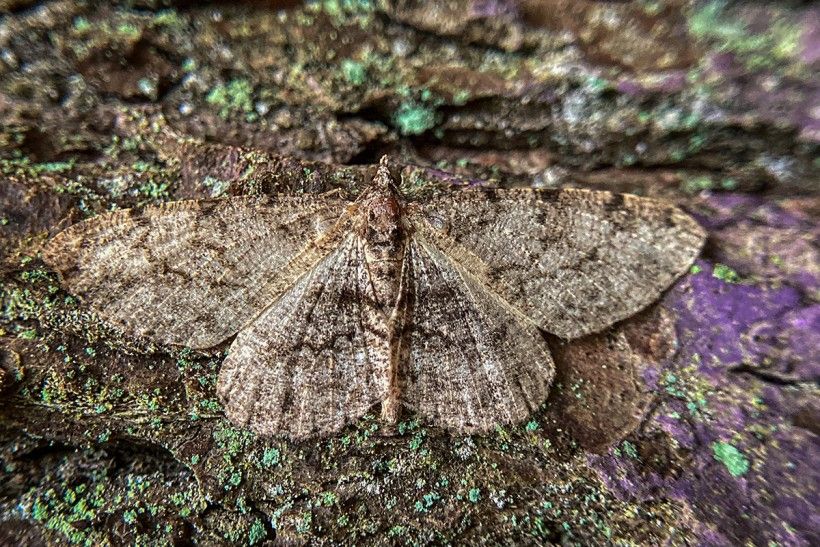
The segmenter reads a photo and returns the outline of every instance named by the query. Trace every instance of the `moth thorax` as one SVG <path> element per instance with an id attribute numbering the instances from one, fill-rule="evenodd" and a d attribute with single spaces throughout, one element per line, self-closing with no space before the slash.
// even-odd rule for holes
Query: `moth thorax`
<path id="1" fill-rule="evenodd" d="M 402 209 L 398 200 L 392 195 L 377 195 L 368 203 L 366 213 L 366 220 L 364 228 L 364 237 L 371 249 L 377 253 L 382 248 L 386 254 L 397 252 L 401 247 L 401 241 L 403 237 L 402 224 Z"/>
<path id="2" fill-rule="evenodd" d="M 401 203 L 392 194 L 380 194 L 371 198 L 366 207 L 363 228 L 363 238 L 365 242 L 365 259 L 378 306 L 386 313 L 393 307 L 398 297 L 401 273 L 401 264 L 403 259 L 404 235 Z"/>

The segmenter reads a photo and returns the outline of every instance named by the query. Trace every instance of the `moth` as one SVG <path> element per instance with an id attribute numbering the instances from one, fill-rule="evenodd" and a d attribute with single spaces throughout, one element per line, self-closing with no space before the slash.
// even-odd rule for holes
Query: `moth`
<path id="1" fill-rule="evenodd" d="M 689 267 L 703 244 L 705 232 L 693 219 L 671 204 L 641 197 L 575 189 L 478 189 L 455 191 L 419 202 L 403 196 L 383 157 L 372 183 L 353 201 L 335 192 L 314 195 L 190 200 L 104 214 L 70 226 L 47 243 L 42 257 L 59 275 L 65 287 L 126 333 L 168 345 L 207 350 L 234 338 L 219 373 L 217 391 L 230 421 L 264 435 L 283 435 L 297 440 L 334 433 L 378 404 L 386 424 L 395 424 L 406 406 L 430 423 L 463 433 L 484 432 L 498 424 L 522 422 L 546 400 L 555 370 L 542 330 L 569 341 L 602 330 L 648 306 Z"/>

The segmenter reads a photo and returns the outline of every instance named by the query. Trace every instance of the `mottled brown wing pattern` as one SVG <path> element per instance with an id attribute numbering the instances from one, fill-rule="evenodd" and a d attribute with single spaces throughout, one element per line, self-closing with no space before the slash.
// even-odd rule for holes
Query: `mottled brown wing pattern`
<path id="1" fill-rule="evenodd" d="M 419 226 L 415 236 L 410 242 L 406 258 L 409 262 L 406 327 L 403 338 L 405 344 L 399 377 L 403 402 L 434 423 L 463 432 L 487 431 L 499 423 L 514 423 L 523 420 L 545 400 L 554 373 L 552 360 L 547 346 L 535 324 L 491 291 L 460 264 L 445 254 L 428 238 L 430 234 L 424 226 Z"/>
<path id="2" fill-rule="evenodd" d="M 373 405 L 383 400 L 387 392 L 387 363 L 390 351 L 383 331 L 373 324 L 375 302 L 364 263 L 361 239 L 349 232 L 333 251 L 306 273 L 272 305 L 263 311 L 252 324 L 238 334 L 220 371 L 218 393 L 224 402 L 227 415 L 235 423 L 244 425 L 261 434 L 285 434 L 295 439 L 332 433 L 363 414 Z"/>
<path id="3" fill-rule="evenodd" d="M 704 230 L 693 220 L 674 206 L 659 201 L 632 196 L 573 189 L 558 190 L 505 190 L 465 191 L 420 204 L 418 214 L 431 228 L 431 240 L 454 261 L 485 279 L 489 287 L 547 331 L 568 340 L 601 330 L 649 305 L 679 276 L 684 273 L 699 252 L 705 238 Z"/>
<path id="4" fill-rule="evenodd" d="M 334 198 L 315 196 L 272 199 L 246 197 L 178 202 L 136 210 L 118 211 L 75 224 L 48 242 L 43 254 L 44 260 L 59 273 L 67 288 L 84 299 L 107 320 L 123 328 L 127 333 L 150 337 L 162 343 L 184 345 L 203 350 L 216 345 L 233 335 L 273 300 L 288 284 L 281 281 L 281 270 L 300 253 L 309 252 L 314 242 L 331 229 L 344 213 L 348 202 Z"/>
<path id="5" fill-rule="evenodd" d="M 264 435 L 282 434 L 297 439 L 333 433 L 381 401 L 384 420 L 395 422 L 400 402 L 436 424 L 463 432 L 487 431 L 497 424 L 521 422 L 545 400 L 554 375 L 553 361 L 539 328 L 568 339 L 599 331 L 649 305 L 690 265 L 704 241 L 704 232 L 694 221 L 672 205 L 641 198 L 580 190 L 479 190 L 456 193 L 421 203 L 406 203 L 397 191 L 384 160 L 371 186 L 353 203 L 329 195 L 270 198 L 243 197 L 183 202 L 111 213 L 76 224 L 49 241 L 42 256 L 59 273 L 67 288 L 85 299 L 101 316 L 131 333 L 161 342 L 207 350 L 237 333 L 220 373 L 217 391 L 231 420 Z"/>

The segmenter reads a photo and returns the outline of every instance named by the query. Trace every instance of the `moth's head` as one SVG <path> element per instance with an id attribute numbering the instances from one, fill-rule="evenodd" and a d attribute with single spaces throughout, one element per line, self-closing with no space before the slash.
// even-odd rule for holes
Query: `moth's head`
<path id="1" fill-rule="evenodd" d="M 377 171 L 372 183 L 372 187 L 378 192 L 392 193 L 396 193 L 398 192 L 397 188 L 398 186 L 394 177 L 390 170 L 390 161 L 388 155 L 383 155 L 380 160 Z"/>

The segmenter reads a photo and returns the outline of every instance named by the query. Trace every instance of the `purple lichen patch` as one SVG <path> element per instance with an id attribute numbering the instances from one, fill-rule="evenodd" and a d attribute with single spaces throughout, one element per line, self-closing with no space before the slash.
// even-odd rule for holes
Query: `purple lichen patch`
<path id="1" fill-rule="evenodd" d="M 725 377 L 726 371 L 733 366 L 741 364 L 748 358 L 750 349 L 755 349 L 754 340 L 749 340 L 749 334 L 752 328 L 762 322 L 777 319 L 795 308 L 802 299 L 798 290 L 790 286 L 769 287 L 733 282 L 734 278 L 725 268 L 701 261 L 697 264 L 701 269 L 700 273 L 691 275 L 674 289 L 671 295 L 672 304 L 678 315 L 679 339 L 688 358 L 700 361 L 698 371 L 716 379 Z"/>
<path id="2" fill-rule="evenodd" d="M 820 376 L 820 307 L 816 302 L 818 273 L 817 224 L 812 214 L 813 200 L 794 200 L 783 204 L 755 196 L 732 194 L 702 195 L 697 211 L 698 218 L 711 232 L 706 254 L 668 294 L 664 303 L 676 313 L 678 348 L 672 359 L 643 371 L 644 383 L 657 394 L 657 405 L 628 441 L 637 446 L 637 458 L 625 457 L 622 449 L 612 449 L 607 455 L 589 457 L 605 482 L 624 499 L 670 498 L 684 502 L 693 513 L 693 530 L 701 542 L 712 545 L 759 544 L 814 545 L 820 540 L 817 512 L 820 475 L 815 464 L 818 455 L 817 420 L 820 414 L 815 387 Z"/>
<path id="3" fill-rule="evenodd" d="M 703 225 L 711 229 L 713 257 L 722 262 L 730 262 L 738 270 L 773 283 L 786 282 L 809 296 L 817 297 L 820 286 L 820 249 L 817 244 L 820 239 L 820 229 L 814 219 L 813 207 L 816 203 L 812 200 L 795 200 L 784 204 L 754 196 L 743 196 L 735 194 L 716 194 L 708 197 L 699 212 L 699 219 Z"/>

